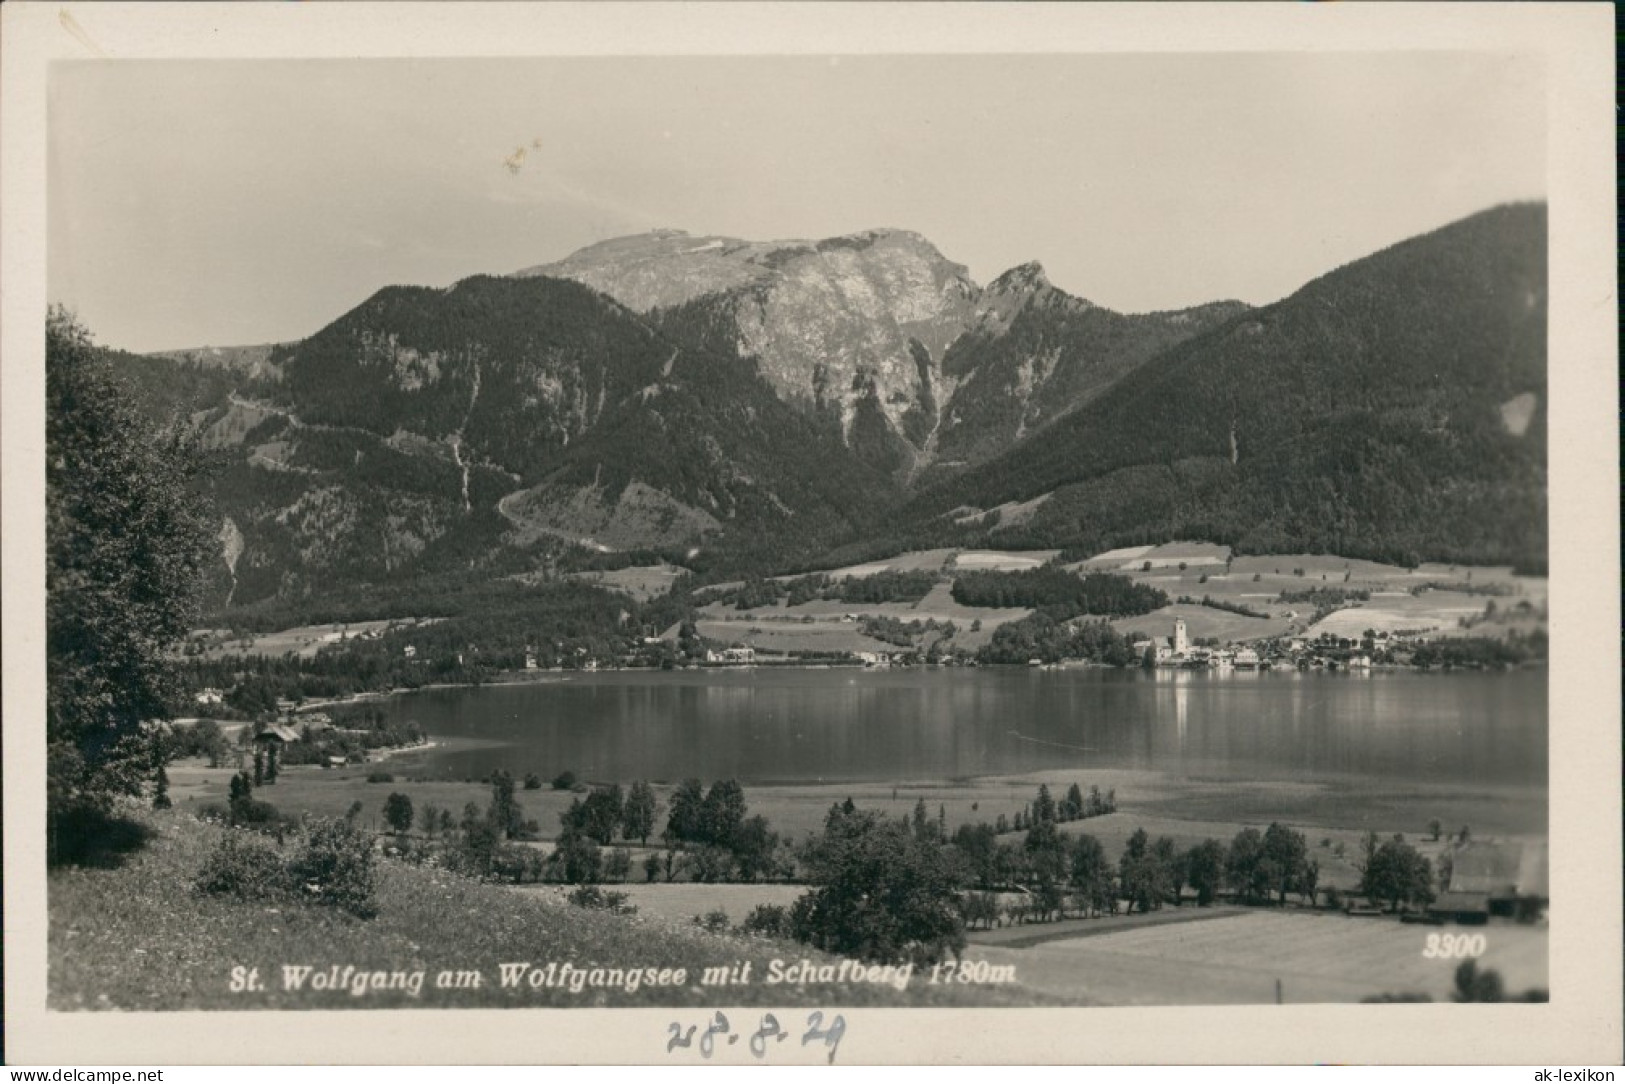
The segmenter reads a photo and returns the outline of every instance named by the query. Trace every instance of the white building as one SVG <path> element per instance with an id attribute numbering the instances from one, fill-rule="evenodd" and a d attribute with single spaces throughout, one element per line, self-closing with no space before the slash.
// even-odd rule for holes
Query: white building
<path id="1" fill-rule="evenodd" d="M 1182 618 L 1175 618 L 1174 625 L 1172 651 L 1175 656 L 1183 656 L 1188 654 L 1190 649 L 1186 621 Z"/>

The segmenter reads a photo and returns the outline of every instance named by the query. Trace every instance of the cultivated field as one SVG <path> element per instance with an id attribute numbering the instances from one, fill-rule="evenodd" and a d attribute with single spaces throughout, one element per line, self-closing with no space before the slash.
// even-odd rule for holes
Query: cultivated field
<path id="1" fill-rule="evenodd" d="M 1242 642 L 1286 635 L 1292 625 L 1291 619 L 1277 615 L 1266 618 L 1254 618 L 1202 605 L 1174 604 L 1146 614 L 1112 621 L 1111 626 L 1122 634 L 1141 633 L 1153 637 L 1171 637 L 1175 618 L 1185 618 L 1190 639 L 1213 637 L 1223 642 Z M 1254 604 L 1254 609 L 1267 610 Z"/>
<path id="2" fill-rule="evenodd" d="M 997 626 L 1026 617 L 1033 611 L 1025 608 L 988 608 L 964 606 L 953 600 L 951 583 L 936 584 L 919 602 L 857 603 L 818 599 L 791 608 L 782 600 L 775 605 L 741 611 L 718 602 L 701 608 L 702 620 L 696 624 L 703 636 L 730 643 L 739 642 L 764 650 L 895 652 L 899 647 L 864 635 L 856 620 L 865 617 L 886 617 L 905 622 L 920 621 L 953 622 L 957 630 L 950 642 L 954 647 L 973 652 L 988 643 Z M 971 624 L 980 622 L 981 628 L 972 631 Z"/>
<path id="3" fill-rule="evenodd" d="M 961 550 L 946 548 L 921 551 L 910 551 L 891 558 L 830 570 L 824 573 L 833 578 L 862 577 L 885 571 L 993 570 L 1016 571 L 1040 567 L 1059 554 L 1059 550 L 1014 551 L 988 550 Z"/>
<path id="4" fill-rule="evenodd" d="M 743 644 L 765 652 L 875 653 L 899 650 L 896 646 L 862 634 L 857 624 L 833 619 L 804 623 L 800 621 L 775 621 L 763 616 L 752 617 L 742 613 L 737 620 L 702 618 L 695 623 L 701 637 L 728 645 Z"/>
<path id="5" fill-rule="evenodd" d="M 1206 920 L 1136 927 L 1099 935 L 1050 940 L 1023 949 L 973 943 L 965 958 L 1015 967 L 1018 980 L 1029 989 L 1094 1003 L 1132 1005 L 1273 1003 L 1279 981 L 1282 1000 L 1287 1003 L 1352 1002 L 1380 994 L 1426 993 L 1436 1001 L 1448 1001 L 1457 961 L 1423 957 L 1428 933 L 1482 932 L 1488 945 L 1478 965 L 1499 971 L 1510 994 L 1548 986 L 1547 928 L 1506 925 L 1473 928 L 1408 925 L 1386 918 L 1352 918 L 1340 914 L 1296 912 L 1289 908 L 1282 911 L 1246 910 Z"/>
<path id="6" fill-rule="evenodd" d="M 1223 566 L 1231 553 L 1229 547 L 1210 543 L 1176 541 L 1153 546 L 1128 547 L 1105 552 L 1067 567 L 1084 571 L 1134 572 L 1144 570 L 1146 562 L 1150 563 L 1152 569 L 1177 568 L 1181 563 L 1211 571 L 1212 566 Z"/>

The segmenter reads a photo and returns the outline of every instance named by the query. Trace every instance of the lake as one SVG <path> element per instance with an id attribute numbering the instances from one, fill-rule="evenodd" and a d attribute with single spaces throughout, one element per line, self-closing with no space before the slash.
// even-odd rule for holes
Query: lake
<path id="1" fill-rule="evenodd" d="M 1544 787 L 1547 781 L 1547 674 L 1543 669 L 1496 673 L 1381 672 L 1330 673 L 1011 668 L 870 670 L 755 669 L 672 672 L 628 671 L 562 674 L 531 683 L 423 691 L 384 702 L 392 718 L 415 721 L 437 739 L 466 739 L 432 755 L 429 768 L 435 776 L 482 777 L 496 767 L 551 776 L 568 767 L 585 779 L 609 781 L 735 778 L 747 784 L 892 780 L 905 782 L 1088 767 L 1144 769 L 1223 779 L 1332 781 Z"/>

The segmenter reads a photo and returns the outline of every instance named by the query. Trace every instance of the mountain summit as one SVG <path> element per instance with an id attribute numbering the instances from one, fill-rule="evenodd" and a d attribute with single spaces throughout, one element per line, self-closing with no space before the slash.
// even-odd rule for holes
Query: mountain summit
<path id="1" fill-rule="evenodd" d="M 1054 288 L 1037 262 L 1013 268 L 984 289 L 919 234 L 900 229 L 877 229 L 820 240 L 752 241 L 663 231 L 600 242 L 556 262 L 526 269 L 516 275 L 568 278 L 589 285 L 654 320 L 668 334 L 723 353 L 754 360 L 761 375 L 782 399 L 811 408 L 863 460 L 908 481 L 935 462 L 943 427 L 973 427 L 980 408 L 955 409 L 958 392 L 975 367 L 945 363 L 950 351 L 970 335 L 993 339 L 1007 332 L 1020 313 L 1042 311 L 1062 320 L 1097 307 Z M 1046 358 L 1023 357 L 1042 384 L 1054 372 L 1080 366 L 1117 375 L 1126 364 L 1212 324 L 1201 317 L 1178 329 L 1159 321 L 1140 337 L 1138 319 L 1107 314 L 1123 323 L 1113 343 L 1077 343 L 1089 356 L 1078 355 L 1066 341 L 1045 341 Z M 1040 419 L 1037 414 L 962 442 L 975 462 L 1019 439 Z M 1033 377 L 981 387 L 976 394 L 1026 397 Z M 1073 404 L 1050 404 L 1056 417 Z"/>

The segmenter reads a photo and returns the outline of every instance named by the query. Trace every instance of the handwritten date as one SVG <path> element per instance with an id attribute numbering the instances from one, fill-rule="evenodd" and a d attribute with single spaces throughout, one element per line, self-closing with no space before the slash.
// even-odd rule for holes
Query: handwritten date
<path id="1" fill-rule="evenodd" d="M 833 1064 L 846 1027 L 844 1017 L 836 1014 L 826 1027 L 824 1013 L 816 1010 L 808 1016 L 805 1030 L 801 1037 L 801 1047 L 821 1041 L 828 1049 L 828 1063 Z M 782 1043 L 792 1037 L 791 1031 L 784 1028 L 772 1013 L 764 1014 L 757 1029 L 749 1037 L 749 1049 L 756 1059 L 765 1059 L 771 1044 Z M 729 1044 L 736 1044 L 742 1036 L 733 1030 L 727 1016 L 718 1010 L 707 1024 L 697 1043 L 701 1056 L 710 1059 L 720 1038 Z M 699 1025 L 684 1026 L 676 1021 L 668 1025 L 669 1037 L 667 1052 L 694 1047 Z"/>

